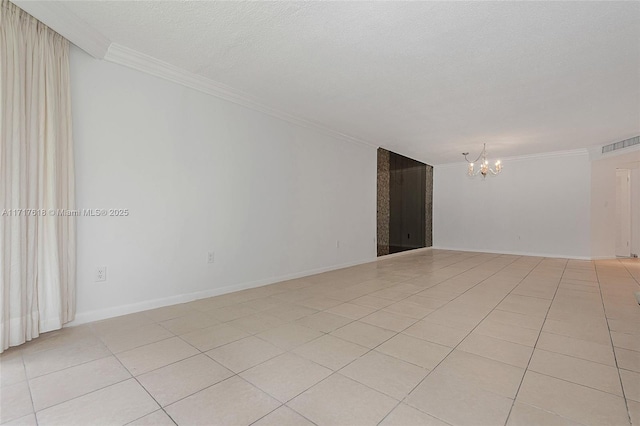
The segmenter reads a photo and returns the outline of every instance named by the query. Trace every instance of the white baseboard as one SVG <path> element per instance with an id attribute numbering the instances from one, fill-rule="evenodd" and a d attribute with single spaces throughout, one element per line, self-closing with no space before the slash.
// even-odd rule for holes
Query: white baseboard
<path id="1" fill-rule="evenodd" d="M 283 281 L 300 278 L 316 274 L 363 264 L 387 260 L 396 257 L 411 254 L 415 254 L 432 249 L 428 247 L 426 248 L 411 250 L 375 258 L 369 258 L 357 261 L 340 264 L 276 277 L 201 291 L 145 301 L 103 309 L 78 313 L 73 321 L 64 325 L 64 327 L 71 327 L 91 322 L 172 305 L 177 304 L 190 302 L 195 300 L 217 296 L 247 289 L 255 288 Z"/>
<path id="2" fill-rule="evenodd" d="M 588 256 L 577 256 L 558 254 L 548 253 L 526 252 L 515 251 L 499 250 L 475 249 L 455 247 L 434 246 L 433 249 L 444 250 L 474 252 L 511 255 L 526 256 L 569 259 L 578 260 L 594 260 Z"/>

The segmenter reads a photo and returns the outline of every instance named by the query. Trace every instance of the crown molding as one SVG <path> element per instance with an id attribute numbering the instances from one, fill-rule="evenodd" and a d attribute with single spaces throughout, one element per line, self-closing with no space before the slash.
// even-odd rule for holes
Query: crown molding
<path id="1" fill-rule="evenodd" d="M 102 59 L 134 69 L 240 105 L 319 132 L 333 137 L 369 147 L 378 148 L 377 144 L 331 129 L 321 124 L 286 112 L 270 106 L 265 102 L 254 98 L 238 90 L 196 74 L 137 51 L 112 42 L 106 37 L 75 14 L 60 2 L 50 1 L 11 0 L 16 5 L 61 35 L 96 59 Z"/>
<path id="2" fill-rule="evenodd" d="M 557 151 L 541 153 L 507 157 L 500 157 L 501 162 L 509 162 L 530 160 L 534 159 L 567 157 L 584 156 L 589 156 L 589 149 L 577 149 L 575 150 Z M 458 167 L 462 165 L 467 165 L 468 163 L 464 161 L 459 162 L 438 164 L 434 165 L 434 168 L 441 168 Z"/>
<path id="3" fill-rule="evenodd" d="M 88 24 L 65 6 L 59 2 L 47 1 L 11 0 L 14 4 L 40 21 L 95 58 L 99 59 L 103 59 L 111 43 L 109 39 Z"/>
<path id="4" fill-rule="evenodd" d="M 327 127 L 320 124 L 269 106 L 265 102 L 231 87 L 186 70 L 135 50 L 112 42 L 103 58 L 107 61 L 121 65 L 164 79 L 242 106 L 280 119 L 304 127 L 309 128 L 330 136 L 369 147 L 377 148 L 377 145 L 362 139 L 345 134 Z"/>

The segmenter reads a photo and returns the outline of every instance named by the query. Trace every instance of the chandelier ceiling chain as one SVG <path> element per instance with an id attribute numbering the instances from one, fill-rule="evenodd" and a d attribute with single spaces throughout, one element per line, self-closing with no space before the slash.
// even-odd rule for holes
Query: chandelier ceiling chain
<path id="1" fill-rule="evenodd" d="M 467 152 L 462 154 L 467 162 L 469 163 L 468 168 L 467 175 L 471 177 L 481 174 L 484 180 L 488 174 L 494 175 L 498 175 L 502 170 L 502 165 L 500 160 L 496 160 L 494 167 L 489 166 L 489 162 L 487 159 L 486 142 L 483 146 L 483 150 L 475 161 L 469 161 L 467 157 L 470 154 Z M 479 168 L 476 171 L 475 164 L 481 159 Z"/>

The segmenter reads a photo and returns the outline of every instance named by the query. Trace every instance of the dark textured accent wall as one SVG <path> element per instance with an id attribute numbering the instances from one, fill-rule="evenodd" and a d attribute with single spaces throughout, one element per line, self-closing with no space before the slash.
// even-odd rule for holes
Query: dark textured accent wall
<path id="1" fill-rule="evenodd" d="M 433 166 L 426 165 L 426 184 L 425 188 L 426 192 L 425 199 L 425 219 L 426 223 L 425 228 L 425 247 L 431 247 L 433 244 L 432 232 L 433 230 L 432 220 L 433 216 Z"/>
<path id="2" fill-rule="evenodd" d="M 381 256 L 400 251 L 421 247 L 432 247 L 433 178 L 433 167 L 399 155 L 379 147 L 377 158 L 377 255 Z M 397 242 L 410 235 L 414 243 Z M 417 205 L 410 200 L 421 200 Z M 394 230 L 392 235 L 392 226 Z"/>
<path id="3" fill-rule="evenodd" d="M 390 152 L 379 147 L 377 154 L 377 256 L 381 256 L 389 254 L 389 234 L 390 212 Z"/>

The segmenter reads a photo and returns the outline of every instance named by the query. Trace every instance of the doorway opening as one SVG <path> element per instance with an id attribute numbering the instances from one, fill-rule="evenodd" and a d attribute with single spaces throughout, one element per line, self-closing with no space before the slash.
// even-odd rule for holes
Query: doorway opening
<path id="1" fill-rule="evenodd" d="M 616 169 L 616 187 L 615 210 L 615 255 L 618 257 L 637 257 L 640 253 L 640 163 L 633 163 L 624 168 Z"/>

